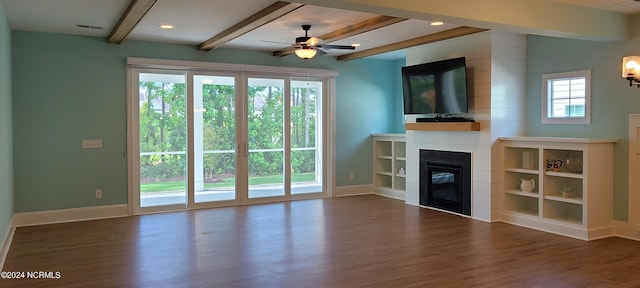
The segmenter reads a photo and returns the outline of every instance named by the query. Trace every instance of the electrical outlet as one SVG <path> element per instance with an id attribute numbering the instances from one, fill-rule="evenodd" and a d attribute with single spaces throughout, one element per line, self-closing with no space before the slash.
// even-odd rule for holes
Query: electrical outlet
<path id="1" fill-rule="evenodd" d="M 102 148 L 102 139 L 91 139 L 89 140 L 82 140 L 82 148 L 85 149 L 98 149 Z"/>
<path id="2" fill-rule="evenodd" d="M 349 175 L 349 180 L 354 180 L 355 177 L 353 172 L 350 172 Z"/>
<path id="3" fill-rule="evenodd" d="M 95 192 L 95 198 L 99 199 L 102 198 L 102 191 L 101 189 L 97 189 Z"/>

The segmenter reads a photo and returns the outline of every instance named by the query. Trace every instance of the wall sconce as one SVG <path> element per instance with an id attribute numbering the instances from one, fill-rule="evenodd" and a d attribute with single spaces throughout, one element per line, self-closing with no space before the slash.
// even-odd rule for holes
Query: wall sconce
<path id="1" fill-rule="evenodd" d="M 294 51 L 296 55 L 300 58 L 304 59 L 308 59 L 312 58 L 316 55 L 317 51 L 315 49 L 311 48 L 299 48 Z"/>
<path id="2" fill-rule="evenodd" d="M 628 80 L 631 87 L 635 85 L 640 89 L 640 56 L 629 56 L 623 57 L 622 70 L 622 77 Z"/>

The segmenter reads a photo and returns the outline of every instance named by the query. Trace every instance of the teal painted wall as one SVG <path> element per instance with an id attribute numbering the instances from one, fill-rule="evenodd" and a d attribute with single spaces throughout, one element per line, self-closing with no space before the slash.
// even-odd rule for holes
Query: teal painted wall
<path id="1" fill-rule="evenodd" d="M 218 49 L 208 52 L 197 51 L 193 46 L 134 41 L 126 41 L 121 45 L 109 44 L 102 38 L 19 31 L 12 31 L 13 69 L 13 100 L 15 212 L 23 212 L 127 203 L 126 128 L 126 57 L 134 57 L 328 69 L 338 71 L 339 75 L 336 80 L 336 186 L 372 184 L 372 156 L 370 134 L 394 131 L 392 120 L 396 116 L 394 100 L 388 96 L 395 93 L 396 64 L 392 61 L 374 60 L 359 60 L 339 62 L 332 57 L 317 57 L 310 60 L 302 60 L 292 56 L 282 58 L 274 57 L 268 52 L 245 51 L 234 49 Z M 103 139 L 103 149 L 80 149 L 81 139 Z M 103 199 L 95 199 L 94 192 L 98 188 L 103 189 Z M 355 180 L 348 180 L 348 172 L 355 172 Z"/>
<path id="2" fill-rule="evenodd" d="M 11 31 L 2 5 L 0 2 L 0 243 L 10 227 L 10 223 L 13 213 L 13 171 L 12 148 L 13 144 L 12 127 L 12 103 L 11 80 Z"/>
<path id="3" fill-rule="evenodd" d="M 340 72 L 340 77 L 350 75 L 343 79 L 348 81 L 338 81 L 336 90 L 340 91 L 336 97 L 336 165 L 335 169 L 337 186 L 371 184 L 373 180 L 372 161 L 373 152 L 370 134 L 377 133 L 385 133 L 393 130 L 392 120 L 395 114 L 393 99 L 393 76 L 394 66 L 392 61 L 364 61 L 353 63 Z M 354 172 L 354 179 L 350 181 L 348 177 L 350 172 Z M 380 69 L 390 73 L 379 73 Z M 342 91 L 350 91 L 348 95 L 341 92 Z M 342 164 L 352 163 L 350 166 Z M 383 62 L 382 66 L 377 62 Z M 358 163 L 365 165 L 356 165 Z"/>
<path id="4" fill-rule="evenodd" d="M 403 59 L 392 61 L 382 61 L 386 67 L 382 66 L 365 66 L 357 65 L 347 70 L 359 75 L 359 81 L 341 81 L 345 86 L 338 86 L 337 91 L 358 91 L 359 96 L 342 99 L 338 99 L 336 103 L 343 103 L 336 106 L 336 135 L 344 135 L 337 140 L 336 159 L 346 162 L 366 163 L 367 167 L 372 167 L 372 143 L 369 135 L 379 133 L 404 133 L 404 117 L 402 107 L 401 67 L 407 62 Z M 342 165 L 338 162 L 336 166 L 336 182 L 338 186 L 372 184 L 372 169 L 358 169 L 364 167 L 353 165 Z M 361 110 L 357 117 L 353 115 L 354 109 Z M 348 180 L 349 173 L 354 173 L 354 180 Z M 384 69 L 391 73 L 378 73 L 379 69 Z M 355 79 L 354 76 L 347 79 Z M 378 61 L 373 63 L 379 65 Z M 357 70 L 352 70 L 357 66 Z"/>
<path id="5" fill-rule="evenodd" d="M 394 128 L 391 132 L 398 133 L 405 133 L 404 123 L 403 96 L 402 84 L 401 69 L 404 66 L 406 66 L 406 59 L 395 60 L 395 66 L 394 70 L 398 72 L 394 76 L 394 84 L 395 88 L 394 95 L 394 108 L 395 114 L 393 120 Z"/>
<path id="6" fill-rule="evenodd" d="M 629 87 L 628 82 L 621 77 L 621 62 L 623 56 L 638 54 L 640 45 L 640 37 L 634 36 L 632 40 L 612 43 L 595 42 L 536 36 L 529 36 L 527 51 L 527 120 L 526 129 L 529 136 L 579 137 L 592 138 L 618 138 L 619 142 L 615 145 L 614 198 L 614 220 L 627 221 L 628 159 L 628 114 L 640 114 L 640 89 Z M 573 125 L 541 124 L 541 74 L 580 70 L 592 70 L 592 123 L 588 125 Z"/>

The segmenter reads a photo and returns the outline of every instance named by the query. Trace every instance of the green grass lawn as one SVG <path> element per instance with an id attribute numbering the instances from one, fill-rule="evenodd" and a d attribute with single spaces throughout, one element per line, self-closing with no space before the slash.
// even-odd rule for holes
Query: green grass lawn
<path id="1" fill-rule="evenodd" d="M 185 185 L 184 181 L 171 181 L 169 182 L 163 182 L 141 183 L 140 188 L 140 192 L 146 193 L 185 190 Z M 270 176 L 255 176 L 249 178 L 249 184 L 252 185 L 271 184 L 282 183 L 283 175 L 272 175 Z M 224 182 L 218 183 L 205 183 L 205 189 L 210 189 L 226 187 L 235 187 L 235 178 L 229 178 L 224 180 Z M 292 174 L 292 182 L 307 182 L 314 181 L 315 177 L 314 173 L 302 173 L 300 174 Z"/>

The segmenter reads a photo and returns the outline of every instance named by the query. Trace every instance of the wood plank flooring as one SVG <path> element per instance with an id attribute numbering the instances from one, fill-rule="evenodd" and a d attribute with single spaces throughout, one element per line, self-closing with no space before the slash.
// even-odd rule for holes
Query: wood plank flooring
<path id="1" fill-rule="evenodd" d="M 501 223 L 487 223 L 427 209 L 406 205 L 400 201 L 373 195 L 366 195 L 247 206 L 220 208 L 17 228 L 3 271 L 31 271 L 60 272 L 60 279 L 0 279 L 0 287 L 395 287 L 640 287 L 640 242 L 618 238 L 611 238 L 588 242 Z"/>

